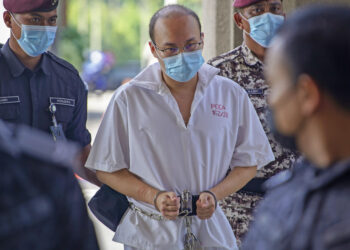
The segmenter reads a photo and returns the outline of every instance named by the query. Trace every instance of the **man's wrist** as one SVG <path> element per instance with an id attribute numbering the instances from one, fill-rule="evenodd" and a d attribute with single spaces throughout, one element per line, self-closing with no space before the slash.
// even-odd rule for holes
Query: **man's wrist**
<path id="1" fill-rule="evenodd" d="M 153 202 L 154 206 L 157 211 L 160 211 L 157 205 L 157 200 L 159 196 L 163 193 L 165 193 L 168 191 L 162 190 L 160 191 L 158 191 L 154 197 Z"/>
<path id="2" fill-rule="evenodd" d="M 212 195 L 213 199 L 214 197 L 215 205 L 215 210 L 217 207 L 217 199 L 215 194 L 209 190 L 205 190 L 201 192 L 200 193 L 200 194 L 204 193 L 208 193 L 208 194 Z"/>

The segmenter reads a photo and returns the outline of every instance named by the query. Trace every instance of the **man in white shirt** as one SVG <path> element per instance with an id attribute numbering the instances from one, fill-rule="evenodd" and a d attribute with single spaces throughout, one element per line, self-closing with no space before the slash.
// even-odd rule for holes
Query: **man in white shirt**
<path id="1" fill-rule="evenodd" d="M 117 229 L 113 240 L 123 243 L 126 249 L 175 249 L 237 249 L 236 241 L 230 226 L 221 208 L 215 205 L 217 201 L 240 189 L 255 176 L 257 170 L 272 161 L 274 157 L 267 138 L 247 94 L 241 87 L 230 80 L 217 75 L 219 70 L 204 63 L 201 52 L 204 38 L 198 16 L 191 10 L 179 5 L 169 5 L 156 12 L 150 21 L 150 49 L 159 62 L 148 67 L 129 83 L 119 88 L 114 95 L 106 112 L 87 163 L 86 167 L 97 170 L 97 176 L 104 183 L 128 197 L 131 206 L 125 213 Z M 198 197 L 193 209 L 196 215 L 188 216 L 178 216 L 183 213 L 179 196 L 186 190 Z"/>

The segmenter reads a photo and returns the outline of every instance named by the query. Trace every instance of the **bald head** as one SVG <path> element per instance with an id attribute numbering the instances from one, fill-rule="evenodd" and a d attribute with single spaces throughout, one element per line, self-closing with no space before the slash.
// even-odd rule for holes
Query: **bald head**
<path id="1" fill-rule="evenodd" d="M 198 23 L 199 29 L 201 33 L 201 24 L 198 16 L 195 12 L 190 9 L 183 6 L 181 5 L 175 4 L 173 5 L 168 5 L 158 10 L 152 17 L 149 26 L 149 33 L 150 37 L 153 42 L 155 41 L 155 34 L 154 30 L 157 22 L 160 19 L 165 18 L 163 19 L 185 16 L 192 16 Z"/>

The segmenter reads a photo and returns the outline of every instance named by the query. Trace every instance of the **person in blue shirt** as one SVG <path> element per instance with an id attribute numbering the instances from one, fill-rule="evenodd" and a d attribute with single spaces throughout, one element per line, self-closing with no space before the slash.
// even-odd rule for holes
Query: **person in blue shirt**
<path id="1" fill-rule="evenodd" d="M 56 143 L 45 133 L 23 125 L 8 124 L 0 120 L 0 243 L 0 250 L 26 249 L 45 250 L 49 249 L 80 250 L 98 250 L 99 248 L 93 225 L 88 216 L 82 192 L 71 170 L 76 163 L 77 145 L 67 142 L 60 142 Z"/>
<path id="2" fill-rule="evenodd" d="M 91 136 L 86 127 L 87 113 L 87 90 L 79 75 L 78 71 L 69 63 L 57 57 L 48 50 L 54 41 L 57 29 L 57 12 L 58 0 L 4 0 L 3 3 L 6 10 L 3 16 L 4 23 L 12 30 L 9 40 L 0 50 L 0 118 L 8 122 L 25 124 L 51 134 L 54 140 L 63 140 L 67 139 L 79 143 L 83 150 L 81 156 L 81 166 L 76 170 L 77 174 L 95 184 L 99 184 L 94 173 L 82 167 L 90 151 Z"/>

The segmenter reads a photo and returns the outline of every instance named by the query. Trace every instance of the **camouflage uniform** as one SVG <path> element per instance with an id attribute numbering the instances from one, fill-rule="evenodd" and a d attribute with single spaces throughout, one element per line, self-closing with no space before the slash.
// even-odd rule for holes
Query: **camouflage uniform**
<path id="1" fill-rule="evenodd" d="M 269 87 L 264 79 L 263 70 L 263 64 L 251 51 L 244 43 L 242 45 L 231 51 L 210 60 L 208 63 L 220 69 L 220 75 L 231 79 L 241 85 L 248 93 L 271 144 L 276 160 L 258 171 L 256 178 L 268 178 L 291 166 L 295 159 L 295 154 L 286 149 L 283 149 L 273 138 L 267 123 L 267 96 L 269 91 Z M 224 211 L 227 216 L 234 231 L 239 245 L 245 233 L 247 232 L 249 223 L 252 219 L 252 213 L 257 204 L 262 198 L 262 194 L 255 193 L 242 190 L 233 194 L 221 201 L 221 205 Z"/>

